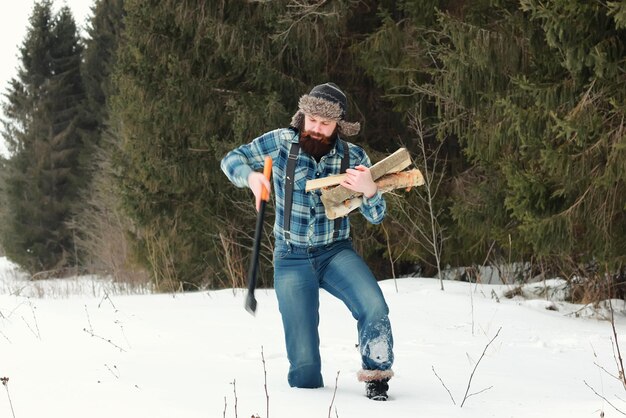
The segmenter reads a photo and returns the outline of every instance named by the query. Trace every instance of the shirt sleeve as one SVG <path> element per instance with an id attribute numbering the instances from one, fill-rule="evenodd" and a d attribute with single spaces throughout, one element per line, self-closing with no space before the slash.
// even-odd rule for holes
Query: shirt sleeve
<path id="1" fill-rule="evenodd" d="M 262 135 L 251 142 L 240 146 L 227 154 L 221 161 L 221 168 L 231 182 L 238 187 L 248 187 L 248 176 L 253 171 L 259 170 L 263 167 L 266 155 L 276 159 L 278 155 L 280 147 L 280 130 L 275 130 Z"/>
<path id="2" fill-rule="evenodd" d="M 386 211 L 386 202 L 380 191 L 377 191 L 376 194 L 369 198 L 362 196 L 363 202 L 359 208 L 359 210 L 368 221 L 373 224 L 380 224 L 384 219 Z M 365 152 L 361 148 L 360 152 L 359 161 L 356 165 L 363 165 L 367 167 L 371 167 L 371 161 Z"/>

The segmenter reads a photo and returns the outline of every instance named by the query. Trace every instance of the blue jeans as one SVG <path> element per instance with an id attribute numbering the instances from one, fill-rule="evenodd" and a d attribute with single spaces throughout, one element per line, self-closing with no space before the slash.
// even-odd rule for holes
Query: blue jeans
<path id="1" fill-rule="evenodd" d="M 324 386 L 321 372 L 320 345 L 318 329 L 319 321 L 319 288 L 324 289 L 344 302 L 357 322 L 358 337 L 363 370 L 389 370 L 393 362 L 393 340 L 391 326 L 388 317 L 389 310 L 375 278 L 361 257 L 354 251 L 350 240 L 344 240 L 322 247 L 306 248 L 294 247 L 282 241 L 276 243 L 274 254 L 274 285 L 283 322 L 287 353 L 290 366 L 288 381 L 291 387 L 315 388 Z"/>

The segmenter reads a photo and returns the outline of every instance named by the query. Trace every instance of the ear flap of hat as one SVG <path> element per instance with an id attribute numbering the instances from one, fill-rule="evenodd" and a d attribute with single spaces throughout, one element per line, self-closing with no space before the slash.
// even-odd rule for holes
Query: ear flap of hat
<path id="1" fill-rule="evenodd" d="M 338 131 L 341 135 L 348 136 L 354 136 L 358 134 L 360 130 L 360 123 L 358 122 L 349 122 L 342 120 L 336 123 L 338 123 Z"/>
<path id="2" fill-rule="evenodd" d="M 302 111 L 298 110 L 293 116 L 291 121 L 290 126 L 299 130 L 303 129 L 304 123 L 304 114 Z"/>

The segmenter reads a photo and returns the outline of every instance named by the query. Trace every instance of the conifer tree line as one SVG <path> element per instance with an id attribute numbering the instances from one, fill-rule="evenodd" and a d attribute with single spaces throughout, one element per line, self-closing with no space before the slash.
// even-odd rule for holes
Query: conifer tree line
<path id="1" fill-rule="evenodd" d="M 5 91 L 3 134 L 12 155 L 0 161 L 1 201 L 1 244 L 7 255 L 31 272 L 76 268 L 108 272 L 118 277 L 148 276 L 162 289 L 243 286 L 255 215 L 249 191 L 233 188 L 219 170 L 219 161 L 227 151 L 269 130 L 287 126 L 301 96 L 316 84 L 333 80 L 349 94 L 351 118 L 364 126 L 355 141 L 366 148 L 375 162 L 403 145 L 440 180 L 435 198 L 424 204 L 424 188 L 388 196 L 389 213 L 382 226 L 372 226 L 353 216 L 354 243 L 380 278 L 408 272 L 409 265 L 419 264 L 427 275 L 435 273 L 435 256 L 423 237 L 432 226 L 422 214 L 432 210 L 441 239 L 441 262 L 455 267 L 486 263 L 533 262 L 541 271 L 567 277 L 626 273 L 626 1 L 549 0 L 479 0 L 317 1 L 96 0 L 85 36 L 81 37 L 69 9 L 62 7 L 56 13 L 51 0 L 36 2 L 20 52 L 22 66 Z M 269 216 L 262 256 L 262 285 L 271 286 L 271 221 Z"/>

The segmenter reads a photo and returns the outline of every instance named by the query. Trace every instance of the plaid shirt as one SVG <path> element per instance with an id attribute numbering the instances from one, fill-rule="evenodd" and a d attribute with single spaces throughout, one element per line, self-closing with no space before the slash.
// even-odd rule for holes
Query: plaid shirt
<path id="1" fill-rule="evenodd" d="M 348 144 L 351 168 L 360 165 L 371 167 L 371 160 L 360 146 L 338 140 L 334 148 L 318 162 L 307 154 L 300 151 L 296 162 L 290 231 L 291 235 L 290 244 L 300 247 L 306 247 L 326 245 L 333 242 L 334 222 L 326 217 L 325 210 L 320 198 L 321 194 L 320 190 L 305 192 L 306 180 L 320 178 L 339 173 L 343 154 L 343 146 Z M 298 132 L 284 128 L 266 133 L 247 144 L 243 145 L 228 153 L 221 162 L 221 168 L 232 183 L 239 187 L 248 187 L 247 177 L 252 171 L 262 169 L 265 156 L 270 156 L 273 161 L 273 184 L 276 207 L 276 215 L 274 227 L 274 235 L 277 241 L 284 241 L 284 212 L 286 167 L 291 144 L 299 141 Z M 364 197 L 359 210 L 369 222 L 377 224 L 383 221 L 386 205 L 381 193 L 377 192 L 374 196 L 368 199 Z M 342 221 L 337 240 L 348 239 L 350 232 L 349 218 L 345 216 Z"/>

